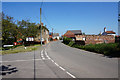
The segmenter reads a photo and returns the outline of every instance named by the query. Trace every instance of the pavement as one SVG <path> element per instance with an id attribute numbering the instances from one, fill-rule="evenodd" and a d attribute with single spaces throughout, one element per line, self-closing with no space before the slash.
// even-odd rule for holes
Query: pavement
<path id="1" fill-rule="evenodd" d="M 104 56 L 91 52 L 86 51 L 79 49 L 73 48 L 63 44 L 61 41 L 55 41 L 41 47 L 37 50 L 30 52 L 19 53 L 13 54 L 2 55 L 2 67 L 3 69 L 2 78 L 118 78 L 118 59 L 116 58 L 108 58 Z"/>

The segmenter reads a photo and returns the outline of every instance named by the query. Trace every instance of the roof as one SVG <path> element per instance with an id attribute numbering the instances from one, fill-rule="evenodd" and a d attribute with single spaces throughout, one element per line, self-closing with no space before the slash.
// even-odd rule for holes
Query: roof
<path id="1" fill-rule="evenodd" d="M 107 34 L 117 34 L 115 32 L 111 31 L 106 31 Z"/>
<path id="2" fill-rule="evenodd" d="M 53 36 L 59 36 L 59 33 L 53 33 Z"/>
<path id="3" fill-rule="evenodd" d="M 63 37 L 67 37 L 72 38 L 70 37 L 75 37 L 75 35 L 63 35 Z"/>
<path id="4" fill-rule="evenodd" d="M 82 34 L 81 30 L 68 30 L 75 34 Z"/>

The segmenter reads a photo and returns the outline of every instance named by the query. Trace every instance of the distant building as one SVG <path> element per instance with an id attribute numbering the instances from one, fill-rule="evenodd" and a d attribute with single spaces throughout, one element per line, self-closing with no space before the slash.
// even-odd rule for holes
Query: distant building
<path id="1" fill-rule="evenodd" d="M 49 35 L 49 40 L 51 41 L 56 39 L 59 40 L 60 36 L 59 38 L 59 33 L 54 33 L 50 32 Z"/>
<path id="2" fill-rule="evenodd" d="M 103 35 L 111 35 L 115 36 L 117 34 L 113 31 L 107 31 L 105 26 L 104 31 L 102 34 Z"/>
<path id="3" fill-rule="evenodd" d="M 85 45 L 89 44 L 93 44 L 106 43 L 115 43 L 115 37 L 112 35 L 76 35 L 75 38 L 76 36 L 76 41 L 75 42 L 79 44 Z"/>
<path id="4" fill-rule="evenodd" d="M 43 25 L 43 22 L 42 25 L 42 42 L 47 43 L 49 42 L 49 30 L 46 28 L 47 27 Z M 37 36 L 34 40 L 36 41 L 34 42 L 41 42 L 40 30 L 39 28 L 39 32 Z M 41 24 L 38 24 L 38 28 L 40 25 Z"/>
<path id="5" fill-rule="evenodd" d="M 69 30 L 62 36 L 64 37 L 73 38 L 71 39 L 76 39 L 75 36 L 76 35 L 82 35 L 82 31 L 80 30 Z"/>
<path id="6" fill-rule="evenodd" d="M 60 36 L 59 38 L 59 33 L 53 33 L 53 34 L 52 38 L 55 39 L 59 40 Z"/>

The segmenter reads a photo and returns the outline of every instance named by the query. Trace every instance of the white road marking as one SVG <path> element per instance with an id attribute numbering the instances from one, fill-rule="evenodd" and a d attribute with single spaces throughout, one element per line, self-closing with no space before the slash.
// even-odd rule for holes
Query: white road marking
<path id="1" fill-rule="evenodd" d="M 60 66 L 59 68 L 63 70 L 64 71 L 66 70 L 64 68 Z"/>
<path id="2" fill-rule="evenodd" d="M 31 60 L 20 60 L 8 61 L 0 61 L 1 62 L 21 62 L 26 61 L 30 61 L 35 60 L 33 59 L 29 59 Z M 36 60 L 40 60 L 42 59 L 34 59 Z"/>
<path id="3" fill-rule="evenodd" d="M 77 78 L 75 76 L 68 72 L 65 72 L 73 78 Z"/>
<path id="4" fill-rule="evenodd" d="M 58 66 L 60 66 L 56 63 L 55 61 L 55 65 Z"/>
<path id="5" fill-rule="evenodd" d="M 46 51 L 46 48 L 45 50 L 45 54 L 48 59 L 51 59 L 48 55 Z"/>
<path id="6" fill-rule="evenodd" d="M 42 59 L 45 60 L 44 56 Z"/>
<path id="7" fill-rule="evenodd" d="M 43 54 L 43 49 L 41 52 L 41 56 L 42 60 L 45 60 L 45 58 Z"/>
<path id="8" fill-rule="evenodd" d="M 46 50 L 45 48 L 45 53 L 46 57 L 52 61 L 52 62 L 62 70 L 66 72 L 67 74 L 73 78 L 77 78 L 69 72 L 67 71 L 62 67 L 49 57 L 46 51 Z"/>
<path id="9" fill-rule="evenodd" d="M 51 59 L 51 60 L 53 63 L 55 62 Z"/>

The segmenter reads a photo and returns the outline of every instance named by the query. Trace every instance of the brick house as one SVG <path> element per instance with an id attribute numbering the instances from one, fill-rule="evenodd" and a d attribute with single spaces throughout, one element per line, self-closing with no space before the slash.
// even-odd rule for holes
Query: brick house
<path id="1" fill-rule="evenodd" d="M 44 43 L 48 43 L 49 41 L 49 31 L 46 27 L 46 26 L 43 25 L 43 22 L 42 24 L 42 42 Z M 39 28 L 39 32 L 37 36 L 34 40 L 36 41 L 34 42 L 41 42 L 41 38 L 40 33 L 41 30 Z M 41 24 L 38 24 L 38 28 L 40 25 Z"/>
<path id="2" fill-rule="evenodd" d="M 73 38 L 71 39 L 76 39 L 75 35 L 82 35 L 82 31 L 80 30 L 69 30 L 62 36 L 64 37 Z"/>
<path id="3" fill-rule="evenodd" d="M 115 37 L 112 35 L 78 35 L 74 36 L 76 37 L 76 42 L 75 40 L 76 43 L 85 45 L 89 44 L 93 44 L 106 43 L 115 43 Z"/>
<path id="4" fill-rule="evenodd" d="M 115 43 L 115 39 L 114 35 L 110 34 L 109 36 L 109 34 L 105 35 L 83 35 L 81 31 L 82 30 L 69 30 L 62 36 L 65 37 L 63 36 L 70 38 L 75 39 L 75 43 L 83 45 L 92 44 L 106 43 Z M 108 31 L 103 31 L 106 32 L 110 32 Z M 113 34 L 114 34 L 114 33 L 113 32 Z"/>
<path id="5" fill-rule="evenodd" d="M 115 36 L 116 33 L 113 31 L 107 31 L 105 26 L 104 31 L 102 34 L 103 35 L 111 35 Z"/>

